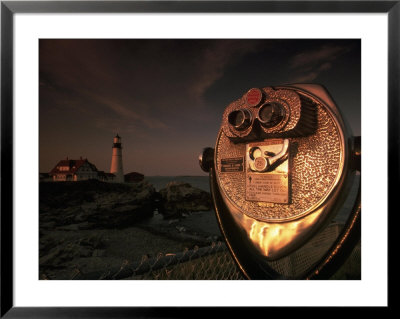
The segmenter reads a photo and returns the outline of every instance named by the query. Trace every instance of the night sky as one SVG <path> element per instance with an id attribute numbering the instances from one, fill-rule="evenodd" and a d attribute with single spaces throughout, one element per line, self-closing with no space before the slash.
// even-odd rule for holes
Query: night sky
<path id="1" fill-rule="evenodd" d="M 214 147 L 224 108 L 231 102 L 239 98 L 250 88 L 293 83 L 314 83 L 323 84 L 331 94 L 353 130 L 354 135 L 361 135 L 361 40 L 355 40 L 188 40 L 65 40 L 41 39 L 39 45 L 39 154 L 40 172 L 48 172 L 62 159 L 86 158 L 100 170 L 110 171 L 113 138 L 117 133 L 122 137 L 124 173 L 135 171 L 148 175 L 205 175 L 198 165 L 198 156 L 204 147 Z"/>

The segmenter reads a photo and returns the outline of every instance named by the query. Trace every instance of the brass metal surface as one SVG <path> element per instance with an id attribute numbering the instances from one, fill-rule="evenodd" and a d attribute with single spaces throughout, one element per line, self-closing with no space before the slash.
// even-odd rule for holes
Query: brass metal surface
<path id="1" fill-rule="evenodd" d="M 261 221 L 272 221 L 276 222 L 293 219 L 309 213 L 312 209 L 316 205 L 328 195 L 330 190 L 334 185 L 341 171 L 342 166 L 341 155 L 344 151 L 344 142 L 337 124 L 331 114 L 320 104 L 316 104 L 319 129 L 311 136 L 290 139 L 290 155 L 289 160 L 292 172 L 289 177 L 292 191 L 291 197 L 293 201 L 288 205 L 271 205 L 267 210 L 262 204 L 246 201 L 246 183 L 245 172 L 238 172 L 227 175 L 221 172 L 221 160 L 227 158 L 234 158 L 242 156 L 246 153 L 246 143 L 233 143 L 224 133 L 223 128 L 217 140 L 216 148 L 216 165 L 218 181 L 225 195 L 240 209 L 247 215 Z"/>
<path id="2" fill-rule="evenodd" d="M 350 181 L 348 163 L 351 148 L 345 128 L 338 111 L 327 93 L 322 87 L 316 86 L 307 87 L 314 93 L 320 91 L 318 95 L 321 99 L 301 87 L 262 88 L 265 98 L 261 105 L 267 101 L 278 101 L 287 108 L 289 117 L 271 131 L 257 125 L 256 119 L 246 132 L 233 132 L 227 121 L 227 115 L 235 109 L 247 107 L 256 118 L 257 107 L 246 106 L 246 96 L 230 104 L 224 112 L 220 131 L 216 142 L 214 158 L 215 164 L 215 177 L 222 201 L 232 217 L 231 227 L 225 227 L 225 234 L 228 240 L 234 236 L 240 237 L 244 246 L 253 248 L 256 255 L 267 260 L 276 260 L 299 248 L 327 223 L 335 215 L 344 195 L 339 190 L 345 189 Z M 282 150 L 283 140 L 288 140 L 288 157 L 269 172 L 263 165 L 267 166 L 268 158 L 273 158 L 280 150 L 256 150 L 256 158 L 262 157 L 263 153 L 268 154 L 259 160 L 258 167 L 250 158 L 250 149 L 281 137 L 280 148 Z M 257 174 L 256 178 L 263 184 L 261 175 L 265 174 L 264 185 L 268 184 L 267 179 L 276 179 L 281 189 L 275 192 L 276 196 L 268 197 L 267 192 L 257 195 L 254 189 L 250 190 L 248 177 L 253 177 L 252 174 Z M 245 169 L 226 172 L 223 168 L 223 163 L 230 159 L 237 159 L 246 157 Z M 287 183 L 281 178 L 287 173 Z M 236 229 L 236 236 L 229 228 Z"/>

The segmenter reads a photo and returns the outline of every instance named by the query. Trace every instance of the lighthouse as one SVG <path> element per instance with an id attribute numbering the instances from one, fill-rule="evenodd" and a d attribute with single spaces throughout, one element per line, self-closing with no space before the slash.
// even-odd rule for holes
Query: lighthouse
<path id="1" fill-rule="evenodd" d="M 123 166 L 122 161 L 122 153 L 121 138 L 118 134 L 113 138 L 112 156 L 110 172 L 116 176 L 115 178 L 115 182 L 122 183 L 124 182 Z"/>

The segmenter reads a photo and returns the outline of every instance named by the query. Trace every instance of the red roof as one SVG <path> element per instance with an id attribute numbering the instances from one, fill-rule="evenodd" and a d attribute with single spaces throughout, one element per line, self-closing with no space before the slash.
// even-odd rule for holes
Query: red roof
<path id="1" fill-rule="evenodd" d="M 97 171 L 97 169 L 95 165 L 91 163 L 86 159 L 80 159 L 78 160 L 63 160 L 59 161 L 55 167 L 51 170 L 50 174 L 72 174 L 76 172 L 83 164 L 88 163 L 91 168 L 96 171 Z M 66 165 L 70 169 L 66 170 L 60 170 L 59 167 L 66 167 Z"/>

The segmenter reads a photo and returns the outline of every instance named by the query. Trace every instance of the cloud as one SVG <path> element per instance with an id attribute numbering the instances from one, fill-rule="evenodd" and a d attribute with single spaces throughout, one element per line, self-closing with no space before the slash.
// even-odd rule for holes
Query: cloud
<path id="1" fill-rule="evenodd" d="M 110 117 L 120 118 L 120 127 L 126 127 L 124 123 L 131 123 L 144 128 L 166 130 L 187 120 L 188 114 L 196 112 L 195 120 L 208 115 L 204 111 L 204 94 L 217 81 L 222 78 L 228 68 L 246 54 L 256 51 L 263 41 L 217 40 L 201 39 L 197 41 L 187 40 L 167 40 L 104 41 L 86 40 L 45 40 L 40 42 L 40 58 L 41 106 L 43 110 L 53 108 L 56 103 L 60 111 L 68 112 L 66 108 L 74 108 L 81 113 L 85 113 L 85 118 Z"/>
<path id="2" fill-rule="evenodd" d="M 256 51 L 260 43 L 255 41 L 250 42 L 234 40 L 218 40 L 211 46 L 204 50 L 197 63 L 197 68 L 196 81 L 191 85 L 189 92 L 197 99 L 201 99 L 206 90 L 210 87 L 219 79 L 223 76 L 227 67 L 245 55 Z"/>
<path id="3" fill-rule="evenodd" d="M 149 130 L 144 130 L 135 123 L 131 121 L 126 120 L 119 118 L 115 118 L 97 117 L 93 119 L 93 120 L 96 127 L 102 131 L 109 132 L 110 134 L 114 134 L 118 133 L 125 136 L 133 136 L 137 140 L 148 143 L 154 142 L 154 137 Z"/>
<path id="4" fill-rule="evenodd" d="M 312 81 L 318 77 L 321 73 L 328 70 L 332 68 L 335 61 L 350 50 L 349 47 L 329 45 L 324 45 L 321 47 L 316 49 L 303 52 L 295 55 L 289 62 L 289 67 L 296 75 L 293 82 L 308 82 Z"/>
<path id="5" fill-rule="evenodd" d="M 168 125 L 158 119 L 153 117 L 149 117 L 144 114 L 140 114 L 132 109 L 122 105 L 116 102 L 109 102 L 104 104 L 113 111 L 119 116 L 126 121 L 132 121 L 132 120 L 141 122 L 143 124 L 147 127 L 151 129 L 169 129 Z"/>
<path id="6" fill-rule="evenodd" d="M 317 65 L 313 71 L 304 72 L 306 74 L 297 76 L 294 82 L 300 83 L 301 82 L 310 82 L 314 80 L 318 77 L 321 72 L 329 70 L 332 66 L 332 63 L 325 63 L 323 64 L 318 66 Z"/>
<path id="7" fill-rule="evenodd" d="M 97 92 L 95 93 L 82 89 L 80 92 L 84 94 L 86 99 L 92 101 L 97 110 L 93 112 L 96 114 L 97 124 L 107 122 L 109 123 L 109 128 L 123 130 L 133 125 L 131 124 L 135 122 L 135 126 L 143 126 L 151 130 L 157 129 L 166 130 L 171 128 L 158 118 L 146 113 L 148 107 L 144 106 L 142 102 L 138 101 L 134 101 L 134 107 L 132 107 L 132 101 L 128 99 L 125 103 L 121 98 L 121 100 L 103 95 L 99 95 Z M 101 112 L 98 112 L 99 105 L 106 109 Z M 111 111 L 111 116 L 106 113 L 105 110 Z M 109 120 L 113 118 L 113 122 Z M 100 128 L 102 125 L 98 125 Z"/>
<path id="8" fill-rule="evenodd" d="M 291 59 L 290 64 L 291 68 L 298 69 L 315 66 L 316 65 L 328 63 L 333 61 L 343 54 L 348 51 L 348 47 L 335 46 L 331 45 L 325 45 L 320 48 L 310 51 L 303 52 L 296 55 Z"/>

